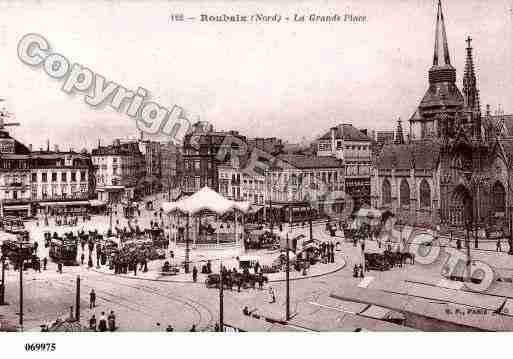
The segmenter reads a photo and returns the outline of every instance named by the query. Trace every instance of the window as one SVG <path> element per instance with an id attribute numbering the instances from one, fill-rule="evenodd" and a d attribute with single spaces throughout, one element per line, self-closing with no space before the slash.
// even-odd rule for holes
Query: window
<path id="1" fill-rule="evenodd" d="M 61 182 L 67 182 L 67 173 L 63 172 L 62 174 L 61 172 Z"/>
<path id="2" fill-rule="evenodd" d="M 37 173 L 33 173 L 31 174 L 32 176 L 32 182 L 37 182 Z"/>
<path id="3" fill-rule="evenodd" d="M 382 199 L 383 205 L 386 205 L 391 203 L 391 187 L 390 183 L 388 179 L 384 179 L 382 185 Z"/>
<path id="4" fill-rule="evenodd" d="M 42 182 L 47 182 L 47 173 L 45 172 L 43 173 L 42 174 Z"/>
<path id="5" fill-rule="evenodd" d="M 410 188 L 408 183 L 406 179 L 401 180 L 400 189 L 400 206 L 403 207 L 409 207 L 410 203 Z"/>
<path id="6" fill-rule="evenodd" d="M 420 187 L 420 207 L 423 208 L 430 208 L 431 206 L 431 198 L 430 187 L 428 183 L 424 178 L 421 182 Z"/>
<path id="7" fill-rule="evenodd" d="M 337 141 L 337 150 L 343 149 L 342 142 L 343 141 Z"/>
<path id="8" fill-rule="evenodd" d="M 52 182 L 56 182 L 57 180 L 57 173 L 53 172 L 52 173 Z"/>
<path id="9" fill-rule="evenodd" d="M 86 176 L 86 172 L 85 171 L 81 171 L 80 174 L 80 179 L 81 181 L 85 181 L 87 180 Z"/>
<path id="10" fill-rule="evenodd" d="M 500 183 L 502 182 L 497 181 L 493 186 L 492 191 L 493 206 L 495 213 L 499 212 L 500 213 L 504 213 L 505 211 L 505 191 L 504 186 Z"/>

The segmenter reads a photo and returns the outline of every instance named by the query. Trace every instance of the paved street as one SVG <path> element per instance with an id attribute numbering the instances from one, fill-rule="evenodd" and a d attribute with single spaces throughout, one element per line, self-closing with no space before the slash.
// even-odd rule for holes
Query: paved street
<path id="1" fill-rule="evenodd" d="M 201 277 L 197 283 L 192 283 L 190 276 L 183 274 L 180 278 L 161 277 L 157 272 L 161 262 L 150 263 L 150 271 L 146 273 L 119 275 L 113 275 L 112 271 L 84 266 L 64 267 L 64 274 L 57 273 L 55 264 L 50 262 L 47 271 L 38 274 L 32 270 L 24 271 L 24 326 L 26 330 L 38 330 L 41 324 L 53 321 L 57 317 L 66 318 L 75 300 L 75 282 L 78 274 L 81 278 L 81 318 L 84 325 L 93 313 L 98 317 L 102 311 L 116 313 L 119 330 L 124 331 L 136 330 L 161 331 L 170 324 L 177 330 L 188 331 L 194 323 L 198 330 L 212 330 L 219 317 L 219 303 L 218 290 L 206 288 Z M 331 241 L 336 240 L 341 243 L 336 254 L 336 264 L 316 264 L 306 278 L 293 272 L 291 284 L 291 308 L 293 319 L 288 329 L 335 330 L 353 330 L 352 325 L 347 323 L 351 313 L 358 312 L 363 308 L 361 304 L 345 303 L 330 297 L 330 293 L 346 285 L 385 286 L 408 282 L 437 283 L 441 280 L 442 265 L 447 260 L 447 252 L 431 265 L 409 264 L 386 271 L 368 271 L 365 278 L 353 278 L 353 266 L 362 262 L 361 246 L 354 247 L 352 243 L 344 241 L 339 231 L 336 238 L 330 237 L 325 233 L 323 223 L 314 226 L 314 238 Z M 264 316 L 283 320 L 285 313 L 285 285 L 282 272 L 269 282 L 262 290 L 244 289 L 240 292 L 224 290 L 225 322 L 237 323 L 243 320 L 256 321 L 250 325 L 257 330 L 264 330 L 264 320 L 242 318 L 242 309 L 246 306 Z M 100 232 L 108 228 L 109 217 L 95 216 L 93 220 L 72 228 L 51 226 L 47 228 L 31 223 L 27 224 L 33 239 L 39 241 L 40 257 L 48 256 L 42 240 L 44 230 L 63 232 L 73 230 L 98 228 Z M 2 319 L 17 322 L 19 294 L 19 273 L 9 270 L 6 274 L 6 301 L 11 304 L 0 308 Z M 471 249 L 472 258 L 481 260 L 491 265 L 503 274 L 513 269 L 513 258 L 504 253 Z M 89 309 L 89 292 L 93 287 L 97 294 L 96 308 Z M 143 225 L 153 219 L 153 212 L 144 211 L 139 221 Z M 269 304 L 268 286 L 272 286 L 276 294 L 276 303 Z M 292 229 L 291 236 L 308 232 L 308 227 Z M 376 242 L 366 241 L 366 251 L 377 250 Z M 124 220 L 119 216 L 113 220 L 119 219 L 122 225 Z"/>

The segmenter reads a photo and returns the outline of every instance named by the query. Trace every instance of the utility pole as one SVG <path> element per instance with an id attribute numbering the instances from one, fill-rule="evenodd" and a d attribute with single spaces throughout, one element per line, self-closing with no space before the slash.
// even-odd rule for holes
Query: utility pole
<path id="1" fill-rule="evenodd" d="M 313 211 L 311 207 L 309 207 L 309 232 L 310 240 L 314 239 L 313 238 Z"/>
<path id="2" fill-rule="evenodd" d="M 6 258 L 4 254 L 3 253 L 1 258 L 2 272 L 1 278 L 0 297 L 0 305 L 6 305 L 9 304 L 5 302 L 5 260 Z"/>
<path id="3" fill-rule="evenodd" d="M 272 200 L 270 195 L 269 204 L 269 209 L 270 225 L 271 235 L 273 234 L 274 220 L 274 216 L 272 210 Z"/>
<path id="4" fill-rule="evenodd" d="M 112 234 L 112 219 L 113 209 L 112 205 L 113 206 L 112 202 L 110 202 L 109 210 L 110 214 L 109 226 L 109 230 Z"/>
<path id="5" fill-rule="evenodd" d="M 289 237 L 287 232 L 286 237 L 286 320 L 288 321 L 290 318 L 290 269 L 289 248 Z"/>
<path id="6" fill-rule="evenodd" d="M 188 212 L 187 217 L 185 239 L 186 248 L 185 249 L 185 258 L 184 269 L 186 274 L 190 273 L 189 272 L 189 257 L 190 253 L 189 238 L 189 227 L 190 215 Z"/>
<path id="7" fill-rule="evenodd" d="M 224 311 L 223 292 L 224 288 L 222 287 L 224 286 L 223 279 L 223 265 L 221 261 L 220 266 L 220 280 L 219 301 L 219 306 L 220 304 L 219 311 L 219 327 L 220 332 L 224 332 Z"/>
<path id="8" fill-rule="evenodd" d="M 18 256 L 19 254 L 19 277 L 20 281 L 19 286 L 19 295 L 20 299 L 19 310 L 19 322 L 21 330 L 23 331 L 23 266 L 24 262 L 23 253 L 23 243 L 21 238 L 20 237 L 19 251 Z"/>
<path id="9" fill-rule="evenodd" d="M 80 292 L 81 280 L 79 275 L 77 276 L 76 287 L 76 306 L 75 304 L 76 312 L 75 317 L 76 321 L 80 321 Z"/>

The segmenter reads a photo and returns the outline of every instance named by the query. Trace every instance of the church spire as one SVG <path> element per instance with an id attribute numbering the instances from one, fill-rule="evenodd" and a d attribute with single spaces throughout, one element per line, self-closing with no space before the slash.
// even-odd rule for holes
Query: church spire
<path id="1" fill-rule="evenodd" d="M 439 0 L 438 3 L 436 20 L 433 64 L 429 72 L 429 79 L 430 83 L 447 82 L 456 82 L 456 73 L 450 62 L 450 57 L 449 52 L 446 32 L 441 0 Z"/>
<path id="2" fill-rule="evenodd" d="M 479 94 L 477 87 L 477 82 L 475 73 L 474 68 L 471 43 L 472 39 L 468 36 L 466 40 L 467 44 L 466 51 L 466 61 L 463 80 L 463 92 L 465 103 L 466 108 L 480 113 Z"/>
<path id="3" fill-rule="evenodd" d="M 450 65 L 450 58 L 449 53 L 446 33 L 443 13 L 442 9 L 441 0 L 438 1 L 437 17 L 436 21 L 435 38 L 435 46 L 434 51 L 433 66 L 439 66 Z"/>

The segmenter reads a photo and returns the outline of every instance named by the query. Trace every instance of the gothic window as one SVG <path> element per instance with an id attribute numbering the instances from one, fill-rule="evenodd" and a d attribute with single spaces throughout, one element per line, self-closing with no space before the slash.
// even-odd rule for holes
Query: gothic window
<path id="1" fill-rule="evenodd" d="M 401 180 L 400 189 L 400 206 L 403 207 L 408 207 L 410 203 L 410 188 L 408 183 L 406 179 Z"/>
<path id="2" fill-rule="evenodd" d="M 421 182 L 420 187 L 420 207 L 423 208 L 429 208 L 431 205 L 431 194 L 430 187 L 428 183 L 424 178 Z"/>
<path id="3" fill-rule="evenodd" d="M 382 185 L 382 195 L 383 205 L 390 204 L 391 202 L 391 186 L 389 181 L 387 180 L 389 179 L 384 179 Z"/>
<path id="4" fill-rule="evenodd" d="M 502 182 L 497 181 L 494 185 L 492 190 L 492 194 L 494 210 L 496 213 L 499 212 L 505 212 L 505 191 L 504 186 L 500 183 Z"/>

